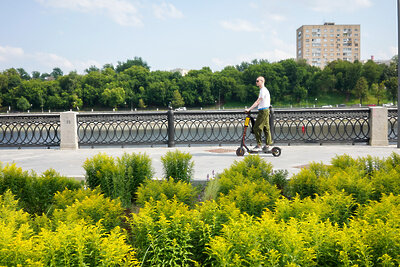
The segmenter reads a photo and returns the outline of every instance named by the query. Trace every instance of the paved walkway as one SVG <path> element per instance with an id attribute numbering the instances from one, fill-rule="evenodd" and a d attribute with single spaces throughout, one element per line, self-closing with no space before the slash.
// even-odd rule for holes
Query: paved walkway
<path id="1" fill-rule="evenodd" d="M 202 146 L 182 147 L 172 148 L 164 147 L 142 147 L 120 148 L 113 147 L 83 148 L 76 150 L 42 149 L 34 148 L 12 149 L 0 149 L 0 162 L 4 165 L 10 163 L 15 163 L 24 170 L 33 170 L 39 174 L 48 169 L 52 168 L 63 175 L 80 179 L 84 179 L 85 172 L 82 166 L 85 160 L 99 153 L 104 153 L 115 158 L 119 157 L 125 153 L 146 153 L 152 160 L 152 165 L 154 169 L 156 178 L 163 178 L 163 172 L 161 158 L 169 151 L 173 151 L 177 149 L 181 151 L 190 153 L 195 164 L 194 180 L 206 180 L 208 175 L 210 177 L 217 173 L 221 173 L 225 168 L 229 168 L 234 162 L 244 157 L 237 157 L 235 153 L 237 146 Z M 390 156 L 393 151 L 400 154 L 400 150 L 394 145 L 383 147 L 373 147 L 365 145 L 298 145 L 294 146 L 281 146 L 283 154 L 279 157 L 274 157 L 270 154 L 261 154 L 261 157 L 272 164 L 275 169 L 285 169 L 289 171 L 290 176 L 299 172 L 301 167 L 313 162 L 322 162 L 326 164 L 330 163 L 331 159 L 337 155 L 347 154 L 353 157 L 363 157 L 369 155 L 375 156 L 381 158 Z M 250 155 L 246 153 L 245 156 Z"/>

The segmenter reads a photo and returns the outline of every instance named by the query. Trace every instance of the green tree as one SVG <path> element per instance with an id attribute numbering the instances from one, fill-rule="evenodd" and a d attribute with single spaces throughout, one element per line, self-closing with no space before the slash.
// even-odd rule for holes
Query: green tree
<path id="1" fill-rule="evenodd" d="M 53 70 L 50 75 L 56 79 L 59 77 L 63 76 L 63 72 L 60 68 L 56 67 L 57 68 L 53 68 Z"/>
<path id="2" fill-rule="evenodd" d="M 125 62 L 118 62 L 116 69 L 115 68 L 116 72 L 120 73 L 127 69 L 131 68 L 133 66 L 139 66 L 145 68 L 145 69 L 150 70 L 150 66 L 148 66 L 147 62 L 146 62 L 140 57 L 134 57 L 134 59 L 129 59 Z"/>
<path id="3" fill-rule="evenodd" d="M 30 80 L 31 78 L 29 74 L 22 68 L 18 68 L 17 70 L 20 76 L 23 80 Z"/>
<path id="4" fill-rule="evenodd" d="M 181 107 L 185 105 L 185 103 L 181 95 L 178 90 L 175 90 L 173 93 L 173 98 L 171 102 L 172 107 L 177 108 L 177 107 Z"/>
<path id="5" fill-rule="evenodd" d="M 392 101 L 394 103 L 396 103 L 397 96 L 398 90 L 398 78 L 396 77 L 391 77 L 390 79 L 384 82 L 384 83 L 386 87 L 388 96 Z"/>
<path id="6" fill-rule="evenodd" d="M 113 88 L 109 89 L 110 88 L 105 89 L 101 96 L 101 99 L 103 103 L 107 106 L 115 108 L 125 102 L 125 93 L 124 89 L 120 87 L 115 87 L 117 88 Z"/>
<path id="7" fill-rule="evenodd" d="M 32 74 L 32 78 L 35 79 L 40 79 L 40 75 L 41 75 L 39 71 L 33 71 Z"/>
<path id="8" fill-rule="evenodd" d="M 368 83 L 365 77 L 361 77 L 357 82 L 355 87 L 353 91 L 354 95 L 360 99 L 360 104 L 362 104 L 362 101 L 367 98 L 368 92 Z"/>
<path id="9" fill-rule="evenodd" d="M 147 99 L 148 103 L 151 103 L 151 105 L 156 106 L 164 106 L 165 102 L 167 88 L 166 83 L 162 82 L 154 82 L 150 83 L 146 93 L 147 95 Z"/>
<path id="10" fill-rule="evenodd" d="M 378 85 L 379 84 L 373 83 L 371 86 L 371 92 L 373 96 L 377 99 L 377 105 L 379 105 L 381 100 L 382 100 L 385 94 L 385 86 L 383 82 Z"/>
<path id="11" fill-rule="evenodd" d="M 144 100 L 140 98 L 139 100 L 138 107 L 143 109 L 147 107 L 144 102 Z"/>
<path id="12" fill-rule="evenodd" d="M 31 105 L 27 99 L 24 97 L 22 96 L 18 99 L 17 104 L 17 108 L 20 110 L 24 111 L 28 110 L 31 106 Z"/>
<path id="13" fill-rule="evenodd" d="M 356 62 L 352 63 L 347 61 L 337 60 L 339 61 L 334 61 L 329 63 L 328 65 L 332 70 L 335 76 L 336 80 L 335 89 L 346 96 L 346 100 L 349 100 L 350 95 L 354 88 L 361 75 L 362 64 L 360 62 Z"/>
<path id="14" fill-rule="evenodd" d="M 89 74 L 91 72 L 100 72 L 100 69 L 93 65 L 89 67 L 90 68 L 85 69 L 85 73 Z"/>
<path id="15" fill-rule="evenodd" d="M 378 83 L 381 76 L 383 72 L 383 68 L 382 66 L 377 64 L 373 61 L 371 60 L 369 60 L 363 65 L 362 70 L 362 76 L 364 76 L 367 80 L 370 87 L 373 83 Z"/>

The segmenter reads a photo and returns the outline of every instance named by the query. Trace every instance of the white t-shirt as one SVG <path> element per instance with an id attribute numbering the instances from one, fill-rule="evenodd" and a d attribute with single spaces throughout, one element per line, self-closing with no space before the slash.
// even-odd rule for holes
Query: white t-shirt
<path id="1" fill-rule="evenodd" d="M 269 108 L 270 106 L 270 94 L 268 90 L 264 85 L 260 90 L 259 94 L 259 98 L 261 98 L 261 100 L 258 106 L 259 111 L 261 109 Z"/>

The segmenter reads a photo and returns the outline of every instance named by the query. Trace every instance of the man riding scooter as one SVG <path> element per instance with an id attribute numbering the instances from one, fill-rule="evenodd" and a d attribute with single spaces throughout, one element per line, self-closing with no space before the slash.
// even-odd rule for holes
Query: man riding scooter
<path id="1" fill-rule="evenodd" d="M 260 76 L 256 79 L 256 84 L 260 89 L 259 95 L 257 99 L 250 108 L 244 110 L 247 114 L 254 108 L 258 105 L 258 113 L 253 129 L 255 136 L 257 144 L 252 150 L 254 152 L 268 151 L 269 147 L 272 143 L 272 138 L 271 134 L 269 121 L 270 105 L 270 94 L 268 90 L 265 86 L 265 81 L 264 77 Z M 264 132 L 266 138 L 264 147 L 262 147 L 262 133 Z"/>

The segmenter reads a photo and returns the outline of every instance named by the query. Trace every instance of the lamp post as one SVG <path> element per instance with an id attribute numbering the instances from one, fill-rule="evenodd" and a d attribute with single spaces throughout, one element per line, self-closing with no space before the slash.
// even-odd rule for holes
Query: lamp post
<path id="1" fill-rule="evenodd" d="M 399 120 L 400 118 L 400 87 L 400 67 L 399 69 L 400 63 L 400 59 L 399 55 L 400 49 L 400 0 L 397 0 L 397 7 L 398 29 L 398 86 L 397 105 L 398 110 L 397 123 L 398 128 L 397 131 L 397 148 L 400 148 L 400 124 Z"/>

